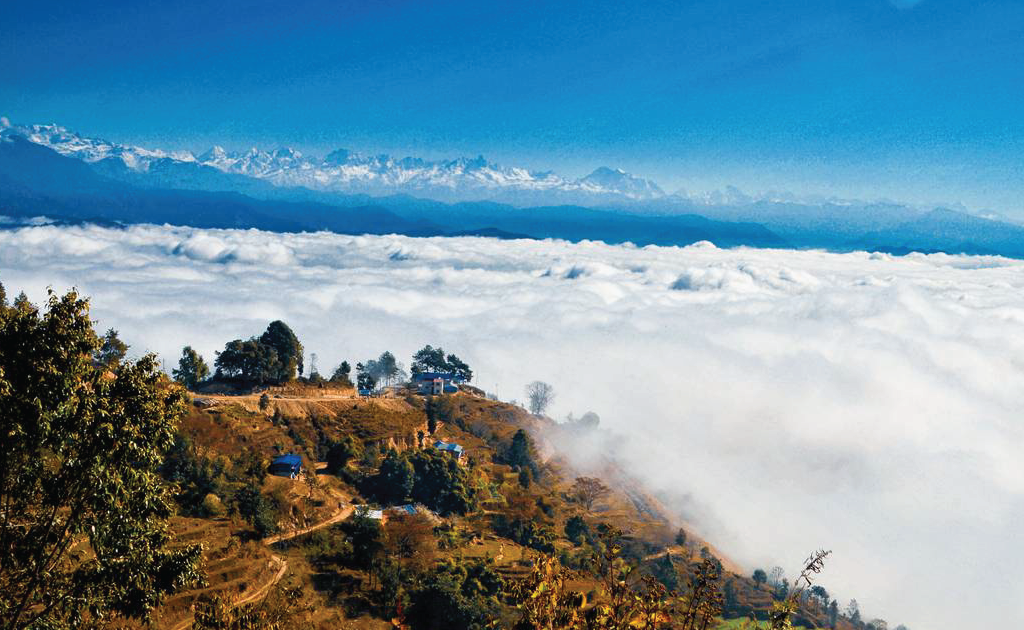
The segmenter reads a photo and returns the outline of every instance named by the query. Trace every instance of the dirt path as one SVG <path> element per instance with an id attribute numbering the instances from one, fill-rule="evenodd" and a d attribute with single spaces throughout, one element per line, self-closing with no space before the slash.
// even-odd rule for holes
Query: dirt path
<path id="1" fill-rule="evenodd" d="M 268 546 L 306 534 L 342 521 L 349 517 L 354 510 L 354 506 L 350 505 L 340 509 L 329 518 L 308 527 L 268 537 L 261 540 L 264 545 Z M 280 568 L 272 579 L 253 592 L 229 604 L 229 608 L 233 609 L 254 602 L 267 594 L 284 576 L 288 567 L 287 559 L 277 555 L 271 555 L 271 561 L 280 564 Z M 171 628 L 171 630 L 185 630 L 191 626 L 194 620 L 194 616 L 190 615 L 186 619 Z"/>
<path id="2" fill-rule="evenodd" d="M 273 555 L 272 560 L 280 563 L 281 567 L 272 579 L 258 590 L 247 596 L 231 604 L 231 608 L 236 608 L 252 602 L 264 596 L 275 585 L 282 579 L 288 567 L 287 560 L 279 556 Z"/>
<path id="3" fill-rule="evenodd" d="M 343 508 L 327 519 L 308 527 L 280 534 L 275 535 L 262 539 L 263 544 L 268 546 L 303 535 L 339 522 L 345 520 L 354 510 L 354 506 L 350 506 Z"/>

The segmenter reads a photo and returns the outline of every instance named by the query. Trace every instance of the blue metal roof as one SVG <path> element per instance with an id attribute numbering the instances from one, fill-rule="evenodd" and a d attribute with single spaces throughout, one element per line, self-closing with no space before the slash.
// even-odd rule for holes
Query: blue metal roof
<path id="1" fill-rule="evenodd" d="M 448 451 L 458 453 L 462 453 L 464 448 L 460 445 L 455 443 L 449 443 L 442 441 L 436 441 L 434 445 L 438 450 Z"/>
<path id="2" fill-rule="evenodd" d="M 464 377 L 451 373 L 429 372 L 420 372 L 412 375 L 412 381 L 419 381 L 439 379 L 449 381 L 460 382 L 464 381 Z"/>
<path id="3" fill-rule="evenodd" d="M 277 465 L 284 465 L 293 467 L 297 466 L 301 466 L 301 456 L 294 454 L 288 454 L 275 457 L 272 461 L 272 466 Z"/>

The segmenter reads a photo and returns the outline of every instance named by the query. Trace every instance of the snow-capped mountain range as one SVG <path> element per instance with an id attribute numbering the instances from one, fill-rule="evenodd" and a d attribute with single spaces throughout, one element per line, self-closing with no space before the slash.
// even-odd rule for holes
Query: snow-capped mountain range
<path id="1" fill-rule="evenodd" d="M 222 172 L 260 179 L 280 187 L 300 187 L 320 191 L 377 195 L 406 194 L 447 201 L 491 200 L 517 204 L 592 203 L 623 201 L 645 201 L 666 197 L 664 191 L 655 183 L 617 169 L 602 167 L 579 179 L 568 179 L 551 172 L 538 172 L 519 167 L 506 167 L 487 161 L 482 157 L 432 161 L 413 157 L 397 158 L 387 155 L 366 156 L 340 148 L 322 158 L 309 156 L 288 148 L 269 151 L 253 148 L 244 152 L 229 152 L 217 146 L 199 155 L 184 151 L 168 151 L 131 146 L 83 136 L 58 125 L 15 125 L 0 117 L 0 135 L 16 134 L 68 156 L 90 163 L 113 161 L 136 173 L 146 173 L 158 162 L 172 162 L 216 169 Z"/>

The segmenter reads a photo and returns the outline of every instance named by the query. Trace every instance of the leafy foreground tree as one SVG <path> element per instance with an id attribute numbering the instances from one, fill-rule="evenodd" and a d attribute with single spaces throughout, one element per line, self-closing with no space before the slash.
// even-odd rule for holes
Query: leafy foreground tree
<path id="1" fill-rule="evenodd" d="M 173 439 L 175 422 L 185 408 L 184 392 L 164 380 L 152 355 L 118 365 L 113 373 L 93 367 L 92 358 L 101 345 L 88 318 L 88 302 L 72 292 L 60 297 L 51 293 L 45 314 L 30 305 L 0 310 L 0 630 L 59 629 L 92 625 L 117 617 L 145 619 L 166 594 L 201 583 L 199 546 L 170 550 L 166 519 L 171 513 L 171 498 L 156 471 Z"/>

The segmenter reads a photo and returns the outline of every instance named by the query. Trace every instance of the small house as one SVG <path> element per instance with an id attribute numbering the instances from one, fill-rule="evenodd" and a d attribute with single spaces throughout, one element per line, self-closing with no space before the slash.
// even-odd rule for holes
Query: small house
<path id="1" fill-rule="evenodd" d="M 290 454 L 275 457 L 272 462 L 269 468 L 269 472 L 274 475 L 287 477 L 294 479 L 300 475 L 302 470 L 302 464 L 300 455 Z"/>
<path id="2" fill-rule="evenodd" d="M 438 395 L 455 393 L 459 391 L 458 385 L 464 382 L 465 379 L 456 374 L 450 373 L 428 372 L 420 372 L 412 375 L 412 382 L 417 392 L 422 395 Z"/>
<path id="3" fill-rule="evenodd" d="M 435 513 L 423 505 L 419 504 L 404 504 L 390 507 L 385 510 L 385 517 L 390 518 L 408 516 L 420 516 L 435 524 L 441 523 L 442 519 Z"/>
<path id="4" fill-rule="evenodd" d="M 434 443 L 434 447 L 439 450 L 446 453 L 452 457 L 458 462 L 462 462 L 464 451 L 463 447 L 458 444 L 439 440 Z"/>
<path id="5" fill-rule="evenodd" d="M 388 508 L 388 511 L 394 514 L 413 516 L 419 513 L 419 507 L 413 504 L 406 504 Z"/>
<path id="6" fill-rule="evenodd" d="M 373 509 L 366 505 L 361 505 L 356 507 L 355 512 L 357 516 L 379 521 L 384 522 L 385 518 L 384 510 L 380 509 Z"/>

